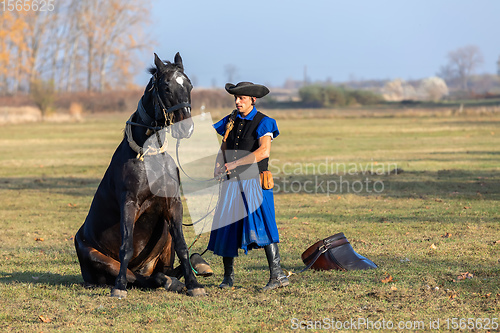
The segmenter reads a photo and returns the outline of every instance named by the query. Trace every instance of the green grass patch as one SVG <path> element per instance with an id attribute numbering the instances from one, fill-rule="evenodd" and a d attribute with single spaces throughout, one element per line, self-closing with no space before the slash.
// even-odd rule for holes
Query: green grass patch
<path id="1" fill-rule="evenodd" d="M 161 290 L 130 289 L 127 299 L 119 300 L 109 298 L 109 288 L 84 289 L 72 238 L 83 222 L 98 184 L 122 135 L 127 114 L 95 118 L 81 123 L 14 125 L 0 127 L 0 184 L 0 330 L 5 331 L 65 331 L 105 332 L 124 331 L 264 332 L 291 330 L 295 322 L 305 326 L 335 321 L 366 320 L 399 323 L 423 323 L 423 330 L 430 331 L 430 322 L 440 319 L 440 330 L 447 330 L 446 318 L 498 318 L 500 297 L 499 277 L 500 239 L 498 201 L 500 197 L 500 118 L 494 115 L 472 116 L 383 118 L 279 119 L 280 136 L 273 142 L 271 168 L 276 179 L 275 200 L 283 267 L 294 272 L 302 268 L 301 253 L 315 241 L 343 231 L 357 252 L 379 264 L 378 270 L 342 272 L 308 272 L 290 277 L 291 286 L 269 293 L 259 292 L 269 277 L 264 251 L 255 249 L 235 260 L 236 282 L 233 290 L 218 290 L 223 271 L 220 258 L 208 253 L 204 256 L 212 265 L 215 276 L 199 279 L 210 296 L 195 299 Z M 209 237 L 204 234 L 192 250 L 203 252 Z M 191 228 L 184 229 L 189 244 L 195 237 Z M 459 279 L 467 271 L 471 278 Z M 383 283 L 388 275 L 393 281 Z"/>

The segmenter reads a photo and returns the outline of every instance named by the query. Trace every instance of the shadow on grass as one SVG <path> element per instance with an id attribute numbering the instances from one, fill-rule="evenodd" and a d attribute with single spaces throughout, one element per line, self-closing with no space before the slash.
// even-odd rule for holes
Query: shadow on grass
<path id="1" fill-rule="evenodd" d="M 289 175 L 276 174 L 274 193 L 278 195 L 284 193 L 291 193 L 331 195 L 353 194 L 363 196 L 386 196 L 399 198 L 446 197 L 461 196 L 473 200 L 500 200 L 500 173 L 493 171 L 448 170 L 430 171 L 413 171 L 409 172 L 398 169 L 378 174 L 370 171 L 356 174 L 347 174 L 343 175 L 333 174 Z M 3 189 L 12 190 L 49 190 L 53 192 L 75 196 L 93 196 L 101 179 L 89 178 L 59 177 L 25 177 L 23 178 L 0 178 L 0 184 Z M 496 155 L 500 152 L 487 152 L 490 156 Z M 484 154 L 485 152 L 469 152 L 469 154 Z"/>
<path id="2" fill-rule="evenodd" d="M 100 179 L 90 178 L 58 177 L 53 178 L 51 177 L 14 177 L 10 178 L 0 178 L 0 184 L 2 189 L 13 190 L 49 190 L 53 192 L 75 196 L 92 196 L 95 192 L 100 181 Z"/>
<path id="3" fill-rule="evenodd" d="M 10 272 L 6 272 L 0 271 L 0 283 L 4 284 L 19 283 L 44 284 L 53 285 L 60 285 L 67 286 L 75 284 L 82 284 L 83 282 L 81 275 L 75 275 L 71 274 L 63 275 L 55 273 L 34 271 Z"/>
<path id="4" fill-rule="evenodd" d="M 0 284 L 26 283 L 27 284 L 42 284 L 54 286 L 61 286 L 80 285 L 84 286 L 84 282 L 81 275 L 68 274 L 64 275 L 53 273 L 36 271 L 8 272 L 0 271 Z M 218 286 L 220 282 L 213 280 L 198 276 L 196 279 L 206 287 L 214 287 Z M 113 287 L 112 285 L 97 285 L 93 288 L 106 288 Z M 128 288 L 135 288 L 147 290 L 149 288 L 142 288 L 135 286 L 130 286 L 129 284 Z M 183 276 L 180 280 L 184 281 Z M 222 282 L 222 277 L 220 277 L 220 278 Z"/>
<path id="5" fill-rule="evenodd" d="M 380 196 L 400 198 L 451 197 L 465 197 L 471 200 L 500 200 L 500 173 L 493 171 L 441 170 L 437 171 L 415 171 L 409 172 L 399 169 L 381 174 L 367 172 L 363 173 L 340 175 L 335 174 L 321 175 L 289 175 L 285 176 L 278 174 L 275 178 L 274 194 L 291 193 L 331 195 L 353 194 L 363 196 Z"/>

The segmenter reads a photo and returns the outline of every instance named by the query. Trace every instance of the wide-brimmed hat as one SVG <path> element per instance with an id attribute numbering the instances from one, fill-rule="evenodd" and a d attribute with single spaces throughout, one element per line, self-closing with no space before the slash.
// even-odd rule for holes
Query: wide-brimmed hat
<path id="1" fill-rule="evenodd" d="M 259 98 L 266 96 L 269 92 L 269 89 L 263 85 L 255 84 L 251 82 L 240 82 L 235 85 L 231 83 L 227 83 L 225 86 L 226 91 L 230 94 L 234 95 L 249 96 Z"/>

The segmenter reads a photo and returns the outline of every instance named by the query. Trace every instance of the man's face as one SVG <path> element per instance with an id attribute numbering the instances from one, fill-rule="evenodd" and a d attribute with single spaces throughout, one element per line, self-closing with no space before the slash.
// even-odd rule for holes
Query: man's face
<path id="1" fill-rule="evenodd" d="M 235 95 L 235 103 L 236 107 L 240 113 L 245 114 L 245 115 L 252 111 L 253 107 L 253 105 L 252 105 L 254 97 L 246 96 Z"/>

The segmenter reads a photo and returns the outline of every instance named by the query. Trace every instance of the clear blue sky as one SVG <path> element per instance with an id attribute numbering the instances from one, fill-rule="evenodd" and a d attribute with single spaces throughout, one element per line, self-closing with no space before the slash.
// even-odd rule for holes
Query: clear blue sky
<path id="1" fill-rule="evenodd" d="M 484 64 L 479 68 L 478 73 L 496 73 L 496 63 L 500 54 L 500 0 L 354 0 L 350 1 L 324 0 L 264 0 L 242 1 L 201 0 L 177 1 L 153 0 L 150 33 L 157 43 L 153 50 L 162 58 L 170 61 L 178 50 L 183 57 L 186 73 L 200 86 L 211 86 L 215 83 L 219 87 L 223 87 L 227 79 L 225 66 L 232 65 L 237 69 L 235 81 L 251 81 L 280 87 L 287 78 L 303 80 L 305 65 L 309 78 L 314 81 L 331 78 L 335 83 L 352 79 L 417 79 L 435 75 L 446 62 L 446 56 L 449 51 L 471 44 L 479 46 L 484 58 Z M 150 65 L 153 60 L 152 54 L 144 53 L 145 63 Z M 138 83 L 145 84 L 148 76 L 142 73 L 138 78 Z"/>

